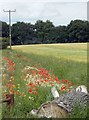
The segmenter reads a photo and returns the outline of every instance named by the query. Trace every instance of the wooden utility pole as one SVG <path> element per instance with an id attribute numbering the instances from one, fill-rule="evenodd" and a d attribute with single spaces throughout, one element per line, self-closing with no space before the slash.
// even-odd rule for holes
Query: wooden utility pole
<path id="1" fill-rule="evenodd" d="M 9 33 L 10 45 L 10 50 L 11 48 L 11 12 L 16 12 L 16 9 L 12 11 L 10 10 L 7 11 L 3 10 L 4 12 L 8 12 L 9 14 Z"/>

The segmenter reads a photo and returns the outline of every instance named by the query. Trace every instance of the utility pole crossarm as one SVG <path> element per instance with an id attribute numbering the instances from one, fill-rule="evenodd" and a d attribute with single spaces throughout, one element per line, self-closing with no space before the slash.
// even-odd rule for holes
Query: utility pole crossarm
<path id="1" fill-rule="evenodd" d="M 11 12 L 16 12 L 16 8 L 15 10 L 11 11 L 13 10 L 6 10 L 8 11 L 4 10 L 2 11 L 7 12 L 9 13 L 9 32 L 10 44 L 10 50 L 11 48 Z"/>
<path id="2" fill-rule="evenodd" d="M 10 12 L 8 11 L 12 12 L 16 12 L 16 8 L 15 10 L 7 10 L 7 11 L 3 9 L 4 12 Z"/>

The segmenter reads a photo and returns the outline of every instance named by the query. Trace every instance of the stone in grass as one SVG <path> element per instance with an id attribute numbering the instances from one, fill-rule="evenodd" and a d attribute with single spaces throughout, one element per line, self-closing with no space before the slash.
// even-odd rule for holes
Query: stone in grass
<path id="1" fill-rule="evenodd" d="M 37 116 L 35 117 L 42 118 L 67 118 L 68 116 L 68 111 L 61 107 L 59 107 L 57 103 L 53 102 L 48 102 L 43 104 L 39 107 L 41 108 L 38 108 L 38 110 L 33 109 L 30 113 L 30 115 Z"/>
<path id="2" fill-rule="evenodd" d="M 78 91 L 83 92 L 87 94 L 88 94 L 87 87 L 85 85 L 81 85 L 76 88 L 76 92 L 80 92 Z"/>
<path id="3" fill-rule="evenodd" d="M 54 87 L 52 87 L 51 92 L 54 98 L 54 99 L 59 98 L 59 94 L 56 88 Z"/>

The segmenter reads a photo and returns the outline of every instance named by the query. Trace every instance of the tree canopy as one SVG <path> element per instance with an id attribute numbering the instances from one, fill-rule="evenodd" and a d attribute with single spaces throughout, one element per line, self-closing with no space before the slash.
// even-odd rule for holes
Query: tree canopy
<path id="1" fill-rule="evenodd" d="M 20 22 L 18 22 L 12 25 L 12 43 L 13 45 L 24 44 L 33 44 L 44 43 L 42 44 L 47 43 L 66 43 L 83 42 L 89 42 L 89 21 L 77 20 L 73 20 L 66 26 L 54 26 L 52 22 L 48 20 L 44 22 L 45 21 L 39 20 L 34 24 L 34 25 L 30 23 Z M 9 26 L 6 22 L 2 22 L 2 37 L 9 37 Z"/>

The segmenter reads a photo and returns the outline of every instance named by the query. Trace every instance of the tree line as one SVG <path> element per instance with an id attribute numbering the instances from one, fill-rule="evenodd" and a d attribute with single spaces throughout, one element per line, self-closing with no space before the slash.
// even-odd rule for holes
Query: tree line
<path id="1" fill-rule="evenodd" d="M 14 45 L 18 45 L 35 44 L 42 44 L 59 43 L 72 43 L 77 42 L 75 43 L 80 42 L 89 42 L 89 21 L 77 20 L 72 20 L 67 26 L 63 26 L 59 25 L 60 26 L 55 26 L 52 22 L 48 20 L 44 22 L 45 21 L 39 20 L 34 24 L 22 22 L 18 22 L 14 24 L 11 26 L 12 32 L 12 44 Z M 9 37 L 9 26 L 6 22 L 2 22 L 2 37 L 7 37 L 5 38 Z"/>

